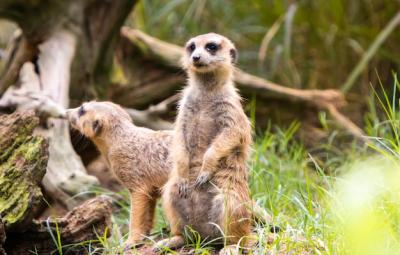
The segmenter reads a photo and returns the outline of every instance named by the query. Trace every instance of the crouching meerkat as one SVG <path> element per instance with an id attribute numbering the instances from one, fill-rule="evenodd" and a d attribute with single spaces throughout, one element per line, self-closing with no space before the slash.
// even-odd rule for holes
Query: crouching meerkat
<path id="1" fill-rule="evenodd" d="M 172 163 L 169 158 L 169 152 L 172 139 L 172 131 L 155 131 L 145 128 L 138 127 L 133 124 L 129 115 L 119 106 L 110 102 L 92 102 L 83 103 L 80 107 L 67 110 L 67 117 L 72 127 L 76 129 L 94 142 L 110 168 L 114 172 L 121 182 L 130 191 L 131 205 L 131 210 L 129 232 L 129 236 L 126 244 L 126 248 L 139 244 L 150 232 L 152 228 L 156 202 L 161 193 L 161 188 L 167 180 L 169 175 Z"/>
<path id="2" fill-rule="evenodd" d="M 165 213 L 170 224 L 173 237 L 160 241 L 155 248 L 163 246 L 176 249 L 185 243 L 185 235 L 193 230 L 204 239 L 209 241 L 219 239 L 220 242 L 230 245 L 238 244 L 246 246 L 247 240 L 251 233 L 251 216 L 248 207 L 250 202 L 248 186 L 248 172 L 246 164 L 249 154 L 252 140 L 251 133 L 251 125 L 242 108 L 241 99 L 234 86 L 233 79 L 234 66 L 237 56 L 237 52 L 232 42 L 223 36 L 214 33 L 210 33 L 191 38 L 186 45 L 186 53 L 183 58 L 183 66 L 186 70 L 188 75 L 188 81 L 179 105 L 179 110 L 175 125 L 172 153 L 173 167 L 170 177 L 164 188 L 162 197 Z M 232 246 L 226 246 L 220 253 L 225 255 Z"/>

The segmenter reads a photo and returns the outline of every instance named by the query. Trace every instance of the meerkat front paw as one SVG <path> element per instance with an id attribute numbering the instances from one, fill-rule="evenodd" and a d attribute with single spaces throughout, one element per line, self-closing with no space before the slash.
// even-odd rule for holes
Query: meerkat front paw
<path id="1" fill-rule="evenodd" d="M 178 193 L 181 198 L 185 198 L 185 200 L 188 196 L 189 188 L 189 181 L 185 178 L 180 178 L 177 182 L 178 189 Z"/>
<path id="2" fill-rule="evenodd" d="M 208 182 L 211 178 L 212 176 L 211 172 L 207 171 L 201 171 L 196 180 L 195 181 L 194 186 L 197 188 L 201 187 L 203 185 Z"/>

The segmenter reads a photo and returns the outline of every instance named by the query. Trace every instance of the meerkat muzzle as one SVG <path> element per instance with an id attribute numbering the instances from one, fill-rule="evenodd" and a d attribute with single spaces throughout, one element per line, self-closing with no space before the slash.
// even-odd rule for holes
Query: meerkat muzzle
<path id="1" fill-rule="evenodd" d="M 70 123 L 72 126 L 76 126 L 77 120 L 73 113 L 73 109 L 67 109 L 66 112 L 66 118 Z"/>

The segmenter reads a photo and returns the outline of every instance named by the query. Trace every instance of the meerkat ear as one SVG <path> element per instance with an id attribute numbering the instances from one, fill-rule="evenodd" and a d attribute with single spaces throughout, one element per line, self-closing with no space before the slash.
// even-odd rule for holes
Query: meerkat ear
<path id="1" fill-rule="evenodd" d="M 92 126 L 93 134 L 96 136 L 100 134 L 102 127 L 101 123 L 100 121 L 96 119 L 96 121 L 95 119 L 92 123 Z"/>
<path id="2" fill-rule="evenodd" d="M 231 48 L 233 49 L 230 49 L 231 62 L 233 63 L 237 63 L 238 55 L 237 50 L 235 48 Z"/>

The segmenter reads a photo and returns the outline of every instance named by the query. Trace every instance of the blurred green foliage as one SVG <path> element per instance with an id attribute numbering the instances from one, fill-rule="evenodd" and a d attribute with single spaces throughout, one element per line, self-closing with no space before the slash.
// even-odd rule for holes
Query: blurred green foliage
<path id="1" fill-rule="evenodd" d="M 212 31 L 222 34 L 232 39 L 237 45 L 240 55 L 239 67 L 247 71 L 289 86 L 301 88 L 338 88 L 343 85 L 351 71 L 382 29 L 399 10 L 400 0 L 306 0 L 298 1 L 250 0 L 245 1 L 239 0 L 143 0 L 137 6 L 128 23 L 158 38 L 182 45 L 191 36 Z M 397 71 L 400 63 L 400 34 L 398 28 L 388 38 L 376 53 L 364 72 L 361 79 L 355 84 L 355 91 L 367 91 L 370 81 L 374 82 L 376 78 L 376 69 L 385 83 L 391 84 L 390 70 Z"/>

